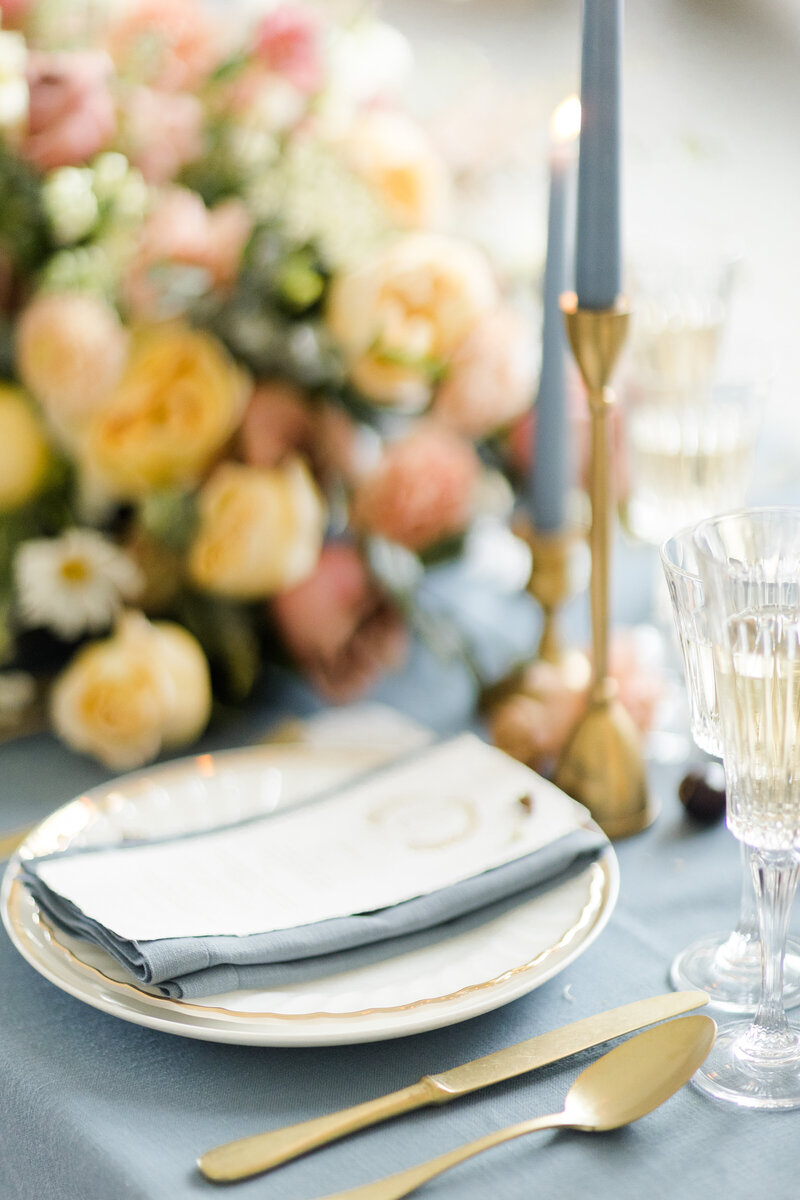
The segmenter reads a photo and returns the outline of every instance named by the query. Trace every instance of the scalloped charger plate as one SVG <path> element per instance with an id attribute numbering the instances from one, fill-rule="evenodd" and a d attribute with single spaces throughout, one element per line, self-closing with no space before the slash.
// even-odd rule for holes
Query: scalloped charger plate
<path id="1" fill-rule="evenodd" d="M 347 781 L 385 761 L 385 751 L 277 745 L 244 749 L 180 760 L 121 777 L 88 792 L 57 810 L 28 836 L 8 864 L 0 893 L 0 911 L 14 946 L 39 973 L 70 995 L 117 1018 L 173 1034 L 214 1042 L 266 1046 L 315 1046 L 386 1040 L 450 1025 L 500 1007 L 534 990 L 566 968 L 591 945 L 605 927 L 618 897 L 619 877 L 616 857 L 610 846 L 598 861 L 550 890 L 473 929 L 406 954 L 320 980 L 266 990 L 243 990 L 187 1002 L 167 999 L 146 988 L 132 985 L 112 958 L 101 950 L 51 927 L 20 880 L 22 859 L 76 846 L 171 835 L 238 820 Z"/>

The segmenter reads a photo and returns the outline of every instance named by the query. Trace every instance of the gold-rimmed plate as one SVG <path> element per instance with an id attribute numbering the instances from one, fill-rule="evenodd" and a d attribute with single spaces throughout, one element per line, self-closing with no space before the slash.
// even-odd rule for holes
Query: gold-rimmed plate
<path id="1" fill-rule="evenodd" d="M 608 920 L 618 895 L 618 870 L 613 850 L 560 885 L 488 922 L 424 948 L 325 979 L 265 990 L 244 990 L 190 1002 L 170 1000 L 127 982 L 117 963 L 103 951 L 49 926 L 20 879 L 22 859 L 80 846 L 136 838 L 156 838 L 233 821 L 348 781 L 386 759 L 386 750 L 278 745 L 200 756 L 144 770 L 97 788 L 59 809 L 28 836 L 8 865 L 0 894 L 0 910 L 13 943 L 29 963 L 56 986 L 92 1006 L 124 1020 L 171 1033 L 210 1041 L 271 1046 L 343 1044 L 399 1037 L 448 1025 L 496 1008 L 535 989 L 567 967 L 596 939 Z"/>

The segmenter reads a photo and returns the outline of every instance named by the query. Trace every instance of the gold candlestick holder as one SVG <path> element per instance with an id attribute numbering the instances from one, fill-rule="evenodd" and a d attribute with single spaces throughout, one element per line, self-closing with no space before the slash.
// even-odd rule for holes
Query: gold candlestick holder
<path id="1" fill-rule="evenodd" d="M 587 390 L 591 422 L 590 494 L 592 518 L 589 539 L 591 555 L 590 593 L 593 655 L 592 674 L 587 707 L 570 734 L 556 768 L 555 783 L 587 807 L 600 826 L 612 838 L 624 837 L 644 829 L 654 818 L 655 810 L 648 796 L 639 735 L 633 721 L 616 696 L 616 684 L 608 672 L 611 503 L 609 471 L 608 417 L 616 398 L 608 386 L 628 331 L 629 311 L 622 300 L 608 310 L 581 309 L 573 293 L 561 297 L 569 341 Z"/>

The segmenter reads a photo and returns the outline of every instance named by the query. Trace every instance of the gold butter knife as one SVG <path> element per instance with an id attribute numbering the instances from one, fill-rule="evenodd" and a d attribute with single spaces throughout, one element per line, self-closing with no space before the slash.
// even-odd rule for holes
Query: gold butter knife
<path id="1" fill-rule="evenodd" d="M 207 1151 L 196 1162 L 202 1174 L 216 1182 L 230 1182 L 261 1173 L 348 1134 L 409 1111 L 433 1104 L 442 1104 L 463 1095 L 522 1074 L 633 1031 L 707 1004 L 709 995 L 701 991 L 683 991 L 640 1000 L 579 1021 L 546 1034 L 540 1035 L 435 1075 L 427 1075 L 413 1085 L 344 1110 L 290 1126 L 229 1142 Z"/>

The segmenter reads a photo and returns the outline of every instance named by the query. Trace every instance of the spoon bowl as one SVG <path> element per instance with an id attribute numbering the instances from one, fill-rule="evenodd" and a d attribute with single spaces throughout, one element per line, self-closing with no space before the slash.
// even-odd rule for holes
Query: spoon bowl
<path id="1" fill-rule="evenodd" d="M 630 1038 L 602 1056 L 582 1071 L 569 1089 L 562 1112 L 528 1120 L 487 1135 L 420 1165 L 368 1184 L 328 1196 L 324 1200 L 399 1200 L 430 1180 L 469 1158 L 500 1144 L 539 1130 L 566 1128 L 590 1132 L 602 1132 L 618 1128 L 641 1118 L 662 1104 L 684 1085 L 701 1065 L 713 1046 L 717 1024 L 708 1016 L 700 1014 L 662 1023 Z"/>
<path id="2" fill-rule="evenodd" d="M 714 1043 L 716 1028 L 714 1021 L 706 1015 L 696 1015 L 658 1025 L 623 1042 L 588 1066 L 576 1079 L 567 1093 L 563 1114 L 565 1126 L 591 1132 L 607 1131 L 633 1122 L 655 1109 L 684 1085 L 701 1065 Z"/>

